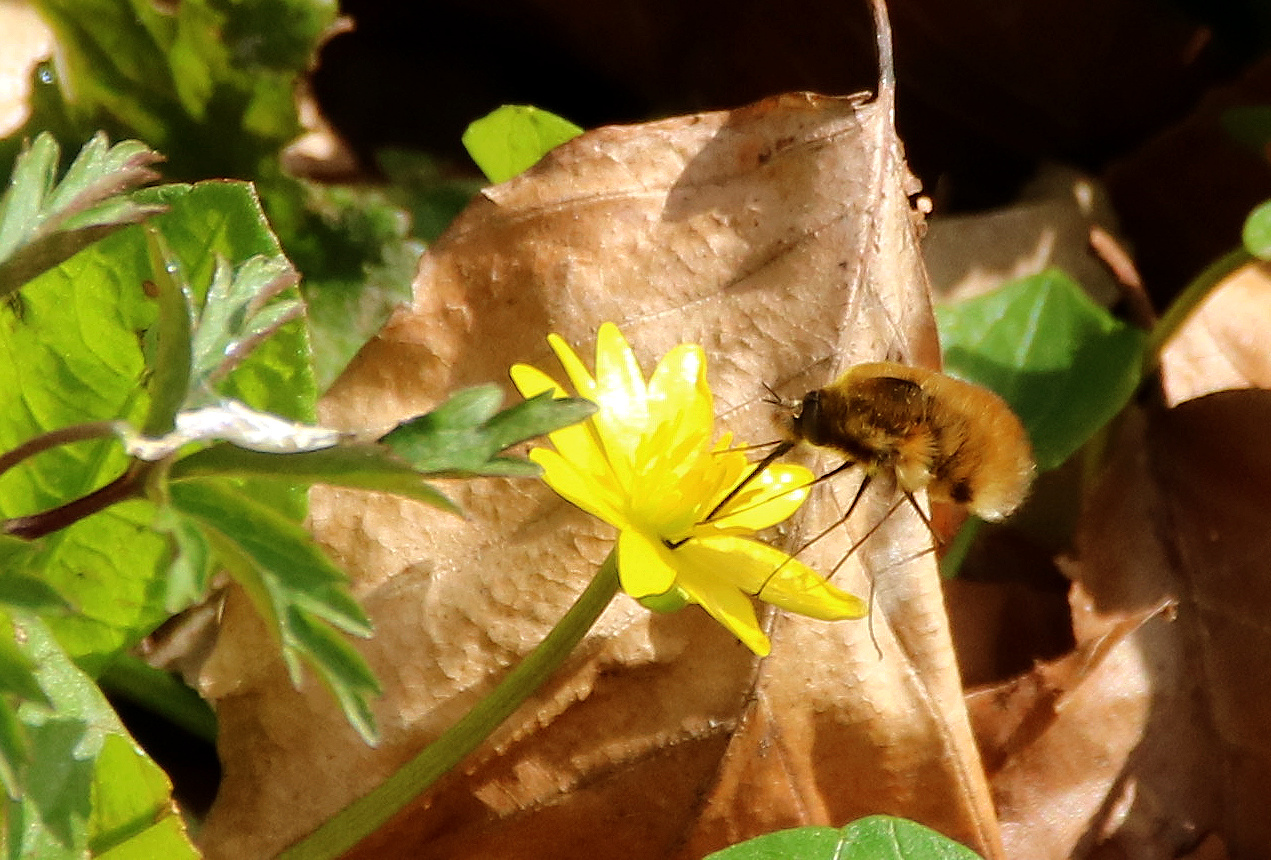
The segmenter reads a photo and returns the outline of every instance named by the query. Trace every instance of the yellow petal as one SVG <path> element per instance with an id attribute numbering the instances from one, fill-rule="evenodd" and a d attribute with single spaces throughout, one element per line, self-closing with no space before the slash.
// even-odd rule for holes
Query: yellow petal
<path id="1" fill-rule="evenodd" d="M 677 554 L 683 553 L 685 557 L 677 566 L 683 572 L 690 568 L 697 571 L 714 571 L 714 576 L 725 578 L 736 587 L 767 602 L 792 612 L 823 620 L 841 620 L 865 617 L 868 609 L 864 601 L 832 584 L 811 568 L 780 550 L 758 541 L 732 535 L 715 535 L 692 539 L 676 550 Z"/>
<path id="2" fill-rule="evenodd" d="M 814 476 L 811 471 L 801 466 L 790 464 L 772 464 L 751 481 L 724 508 L 711 523 L 720 528 L 741 528 L 752 531 L 764 529 L 783 521 L 792 515 L 807 497 Z"/>
<path id="3" fill-rule="evenodd" d="M 568 396 L 564 388 L 547 374 L 535 367 L 524 364 L 515 364 L 509 369 L 509 374 L 518 391 L 527 399 L 531 398 L 546 391 L 552 391 L 555 398 L 562 398 Z"/>
<path id="4" fill-rule="evenodd" d="M 598 442 L 594 428 L 587 420 L 549 433 L 548 437 L 554 446 L 585 475 L 600 476 L 609 469 L 607 458 L 603 449 Z M 564 388 L 549 376 L 533 366 L 518 363 L 509 370 L 514 384 L 524 397 L 529 398 L 546 391 L 552 391 L 555 397 L 560 398 L 568 396 Z"/>
<path id="5" fill-rule="evenodd" d="M 544 448 L 537 448 L 530 451 L 529 458 L 544 470 L 543 480 L 558 494 L 574 505 L 618 528 L 624 528 L 629 525 L 624 514 L 623 496 L 618 488 L 609 486 L 603 481 L 580 470 L 576 462 L 554 451 Z"/>
<path id="6" fill-rule="evenodd" d="M 705 356 L 700 346 L 693 344 L 681 344 L 675 347 L 660 360 L 648 384 L 649 418 L 652 425 L 670 424 L 678 428 L 677 436 L 709 437 L 713 423 L 713 402 L 709 389 L 705 384 Z"/>
<path id="7" fill-rule="evenodd" d="M 620 531 L 618 542 L 618 564 L 621 586 L 626 593 L 636 598 L 665 593 L 676 584 L 676 572 L 670 563 L 670 551 L 658 539 L 651 539 L 639 530 L 633 528 Z"/>
<path id="8" fill-rule="evenodd" d="M 573 350 L 560 336 L 553 333 L 548 336 L 549 344 L 578 394 L 586 399 L 596 400 L 596 385 L 594 379 Z"/>
<path id="9" fill-rule="evenodd" d="M 592 417 L 616 474 L 628 487 L 634 468 L 633 462 L 641 439 L 648 429 L 647 389 L 639 366 L 629 345 L 615 325 L 606 322 L 599 329 L 596 350 L 596 401 L 600 410 Z"/>
<path id="10" fill-rule="evenodd" d="M 756 654 L 760 656 L 767 656 L 771 649 L 771 642 L 759 627 L 757 617 L 750 597 L 734 586 L 713 576 L 699 576 L 700 571 L 691 572 L 682 568 L 678 584 L 691 598 Z"/>

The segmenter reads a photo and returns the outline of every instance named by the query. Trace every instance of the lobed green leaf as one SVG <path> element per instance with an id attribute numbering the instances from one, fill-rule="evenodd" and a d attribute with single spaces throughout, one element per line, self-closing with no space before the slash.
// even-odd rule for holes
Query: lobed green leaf
<path id="1" fill-rule="evenodd" d="M 156 335 L 157 307 L 141 287 L 156 274 L 144 233 L 137 225 L 115 233 L 41 275 L 22 289 L 22 313 L 0 307 L 0 450 L 7 450 L 51 430 L 91 421 L 120 420 L 141 427 L 152 401 L 142 382 L 149 375 L 169 399 L 186 398 L 173 367 L 182 351 L 164 352 Z M 167 576 L 174 563 L 172 534 L 154 530 L 155 508 L 147 502 L 131 501 L 108 509 L 11 552 L 6 570 L 45 582 L 78 610 L 48 619 L 62 642 L 83 668 L 96 673 L 115 652 L 144 636 L 177 606 L 178 594 L 193 597 L 194 580 L 169 589 Z M 179 295 L 185 292 L 206 314 L 208 290 L 222 261 L 239 268 L 256 258 L 277 259 L 280 253 L 251 187 L 240 182 L 212 182 L 144 190 L 147 199 L 168 209 L 151 222 L 166 244 L 164 270 L 173 277 L 161 288 L 173 301 L 171 342 L 181 345 Z M 116 440 L 96 439 L 51 449 L 6 472 L 0 482 L 0 518 L 32 515 L 82 497 L 121 476 L 128 462 L 125 452 Z M 311 420 L 316 393 L 307 364 L 307 340 L 302 320 L 292 320 L 235 365 L 220 382 L 220 393 L 260 409 L 301 421 Z M 269 480 L 250 491 L 298 521 L 305 512 L 304 490 Z M 294 287 L 260 299 L 264 309 L 297 301 Z M 154 374 L 156 360 L 165 367 Z"/>
<path id="2" fill-rule="evenodd" d="M 149 857 L 194 858 L 199 856 L 186 835 L 166 776 L 133 742 L 91 679 L 75 667 L 45 626 L 33 618 L 18 620 L 22 635 L 15 639 L 36 668 L 37 679 L 52 708 L 35 702 L 23 703 L 16 712 L 30 740 L 31 757 L 24 794 L 19 802 L 9 804 L 10 856 L 53 858 L 113 857 L 134 859 L 143 856 L 125 847 L 145 844 L 159 851 Z"/>
<path id="3" fill-rule="evenodd" d="M 1008 402 L 1028 430 L 1040 470 L 1052 469 L 1064 461 L 1125 406 L 1137 387 L 1147 334 L 1122 322 L 1093 302 L 1075 282 L 1062 273 L 1053 270 L 1008 284 L 992 293 L 936 310 L 947 372 L 994 390 Z"/>
<path id="4" fill-rule="evenodd" d="M 25 283 L 117 229 L 162 211 L 162 206 L 137 203 L 125 195 L 133 189 L 151 181 L 159 175 L 149 167 L 162 157 L 137 141 L 125 141 L 111 147 L 101 131 L 84 146 L 59 183 L 54 180 L 61 148 L 51 134 L 41 132 L 16 160 L 7 191 L 0 200 L 0 299 L 15 291 Z"/>
<path id="5" fill-rule="evenodd" d="M 368 700 L 380 691 L 374 676 L 358 652 L 337 639 L 336 630 L 362 637 L 371 635 L 370 620 L 349 592 L 347 576 L 321 550 L 306 530 L 299 524 L 249 496 L 222 479 L 193 479 L 174 483 L 170 488 L 173 507 L 199 525 L 222 565 L 240 583 L 278 639 L 293 682 L 298 683 L 301 662 L 306 662 L 332 691 L 350 722 L 371 743 L 376 737 Z"/>
<path id="6" fill-rule="evenodd" d="M 579 398 L 553 399 L 549 391 L 500 412 L 496 412 L 503 398 L 501 388 L 494 384 L 461 390 L 432 412 L 404 422 L 381 438 L 381 442 L 424 474 L 455 476 L 466 475 L 526 476 L 538 474 L 537 467 L 522 459 L 496 456 L 512 445 L 581 421 L 595 411 L 594 403 Z"/>

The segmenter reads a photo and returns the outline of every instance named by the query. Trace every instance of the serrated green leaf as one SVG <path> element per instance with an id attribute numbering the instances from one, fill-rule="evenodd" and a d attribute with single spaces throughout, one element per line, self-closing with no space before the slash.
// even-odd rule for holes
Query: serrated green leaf
<path id="1" fill-rule="evenodd" d="M 0 450 L 8 450 L 44 432 L 90 421 L 121 420 L 139 427 L 150 403 L 140 383 L 148 374 L 142 334 L 156 323 L 156 305 L 141 289 L 153 273 L 146 242 L 138 226 L 115 233 L 40 276 L 23 289 L 23 315 L 0 308 Z M 18 572 L 56 588 L 79 611 L 48 619 L 65 646 L 87 671 L 98 671 L 114 652 L 138 640 L 166 617 L 166 577 L 171 559 L 169 538 L 153 530 L 153 506 L 137 501 L 117 505 L 39 540 L 19 553 Z M 221 258 L 236 267 L 259 254 L 273 259 L 280 252 L 250 187 L 242 183 L 213 182 L 145 190 L 148 201 L 169 207 L 151 222 L 163 237 L 196 302 L 202 303 Z M 0 518 L 29 515 L 75 500 L 121 475 L 128 460 L 118 441 L 98 439 L 52 449 L 6 472 L 0 484 Z M 303 321 L 289 322 L 239 364 L 221 383 L 221 392 L 255 408 L 301 421 L 312 421 L 314 394 Z M 253 488 L 253 495 L 299 520 L 306 510 L 303 490 L 272 481 Z M 294 288 L 270 301 L 295 301 Z"/>
<path id="2" fill-rule="evenodd" d="M 1090 300 L 1077 284 L 1062 273 L 1054 270 L 1013 282 L 989 294 L 936 310 L 947 372 L 994 390 L 1010 404 L 1028 431 L 1040 470 L 1056 468 L 1126 405 L 1138 385 L 1146 334 L 1120 321 Z"/>
<path id="3" fill-rule="evenodd" d="M 403 422 L 379 440 L 421 472 L 436 475 L 482 475 L 531 476 L 537 474 L 537 468 L 523 460 L 495 456 L 511 445 L 580 421 L 595 411 L 595 405 L 583 399 L 554 399 L 548 392 L 495 414 L 503 396 L 499 386 L 487 385 L 460 391 L 432 412 Z"/>
<path id="4" fill-rule="evenodd" d="M 770 833 L 708 855 L 707 860 L 835 860 L 979 860 L 979 854 L 920 824 L 904 819 L 880 815 L 861 819 L 838 829 L 827 827 L 804 827 Z"/>
<path id="5" fill-rule="evenodd" d="M 239 300 L 251 287 L 262 290 L 247 304 L 285 303 L 289 308 L 299 296 L 294 287 L 278 291 L 274 276 L 280 271 L 282 252 L 251 185 L 239 182 L 210 181 L 191 186 L 169 185 L 147 190 L 141 198 L 166 203 L 171 211 L 155 221 L 177 260 L 198 305 L 206 313 L 206 298 L 219 266 L 227 263 L 236 270 L 258 256 L 266 259 L 251 265 L 248 279 L 236 286 Z M 308 365 L 308 346 L 303 323 L 297 319 L 281 327 L 231 372 L 219 389 L 221 395 L 243 401 L 254 408 L 299 421 L 312 421 L 316 392 Z"/>
<path id="6" fill-rule="evenodd" d="M 374 743 L 378 735 L 370 700 L 379 695 L 381 688 L 374 674 L 360 654 L 348 641 L 326 624 L 315 623 L 315 615 L 293 607 L 289 610 L 287 626 L 300 651 L 314 664 L 325 668 L 321 675 L 349 722 L 368 743 Z"/>
<path id="7" fill-rule="evenodd" d="M 1266 260 L 1271 259 L 1271 201 L 1266 201 L 1254 209 L 1247 218 L 1243 226 L 1242 235 L 1243 245 L 1248 252 L 1259 259 Z"/>
<path id="8" fill-rule="evenodd" d="M 173 506 L 200 524 L 223 564 L 239 582 L 282 645 L 282 655 L 294 682 L 298 682 L 300 661 L 306 662 L 333 692 L 349 720 L 368 742 L 375 742 L 374 725 L 370 722 L 369 697 L 379 691 L 369 667 L 353 648 L 335 648 L 333 634 L 314 632 L 331 626 L 351 635 L 370 636 L 370 620 L 348 591 L 348 578 L 321 550 L 303 527 L 219 480 L 201 479 L 175 483 L 170 487 Z"/>
<path id="9" fill-rule="evenodd" d="M 217 444 L 178 459 L 172 466 L 168 476 L 175 481 L 206 477 L 250 477 L 288 481 L 303 485 L 322 484 L 392 493 L 421 501 L 447 511 L 458 513 L 458 509 L 450 499 L 423 480 L 422 474 L 380 445 L 348 443 L 320 450 L 293 454 L 273 454 L 247 450 L 230 444 Z"/>
<path id="10" fill-rule="evenodd" d="M 338 13 L 334 0 L 274 0 L 246 3 L 192 0 L 169 4 L 140 0 L 39 0 L 40 11 L 56 33 L 60 63 L 41 67 L 34 86 L 32 116 L 23 133 L 54 129 L 64 143 L 80 140 L 99 128 L 145 140 L 166 155 L 165 174 L 176 179 L 237 178 L 255 182 L 289 257 L 304 274 L 318 379 L 324 389 L 398 304 L 408 300 L 421 245 L 409 238 L 404 212 L 377 191 L 337 189 L 302 182 L 282 172 L 279 152 L 302 133 L 293 96 L 297 83 L 313 64 L 314 51 Z"/>
<path id="11" fill-rule="evenodd" d="M 164 581 L 166 585 L 163 604 L 165 611 L 173 615 L 196 603 L 206 594 L 211 579 L 215 572 L 212 551 L 198 528 L 176 512 L 165 506 L 157 509 L 153 525 L 156 532 L 167 537 L 169 544 L 169 564 Z"/>
<path id="12" fill-rule="evenodd" d="M 550 392 L 544 392 L 502 411 L 485 422 L 491 445 L 497 445 L 499 450 L 503 450 L 517 443 L 541 436 L 566 426 L 576 424 L 595 413 L 597 406 L 592 402 L 583 398 L 554 399 Z"/>
<path id="13" fill-rule="evenodd" d="M 256 347 L 280 327 L 303 314 L 304 307 L 299 298 L 270 301 L 285 289 L 296 286 L 298 276 L 285 257 L 279 254 L 271 257 L 256 254 L 235 270 L 222 260 L 216 269 L 211 286 L 198 316 L 193 339 L 195 391 L 187 406 L 197 406 L 209 401 L 210 393 L 216 382 L 239 363 Z"/>
<path id="14" fill-rule="evenodd" d="M 13 856 L 52 858 L 79 858 L 97 856 L 136 839 L 154 827 L 169 836 L 163 843 L 171 850 L 163 856 L 197 858 L 197 852 L 185 837 L 166 776 L 132 741 L 93 682 L 73 665 L 45 627 L 33 618 L 21 621 L 20 645 L 36 665 L 40 685 L 54 707 L 50 708 L 26 702 L 17 711 L 31 742 L 33 757 L 21 802 L 9 804 L 9 832 L 16 840 L 9 846 Z"/>
<path id="15" fill-rule="evenodd" d="M 0 202 L 0 299 L 32 279 L 117 229 L 162 211 L 160 206 L 139 204 L 122 195 L 153 180 L 159 175 L 149 168 L 162 158 L 137 141 L 125 141 L 110 148 L 104 134 L 99 133 L 84 146 L 60 182 L 54 180 L 61 148 L 50 134 L 42 133 L 16 160 L 8 188 Z"/>
<path id="16" fill-rule="evenodd" d="M 583 133 L 583 129 L 565 119 L 546 111 L 530 106 L 505 105 L 469 125 L 462 137 L 462 142 L 472 158 L 491 182 L 499 183 L 518 175 L 534 165 L 551 149 Z"/>

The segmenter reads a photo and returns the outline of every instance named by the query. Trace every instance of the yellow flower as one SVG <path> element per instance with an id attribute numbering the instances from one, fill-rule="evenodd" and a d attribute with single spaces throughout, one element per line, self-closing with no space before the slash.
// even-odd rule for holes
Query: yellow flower
<path id="1" fill-rule="evenodd" d="M 786 519 L 804 502 L 813 475 L 801 466 L 775 463 L 750 482 L 707 522 L 712 510 L 753 468 L 743 453 L 731 449 L 729 435 L 713 443 L 713 401 L 706 379 L 706 359 L 700 346 L 681 343 L 660 360 L 647 384 L 630 347 L 616 326 L 607 322 L 599 329 L 594 378 L 565 341 L 553 334 L 548 339 L 578 395 L 596 402 L 599 410 L 585 422 L 549 434 L 554 449 L 536 448 L 529 456 L 544 469 L 544 480 L 563 498 L 619 529 L 616 561 L 623 590 L 654 608 L 676 603 L 697 603 L 761 657 L 770 651 L 770 641 L 759 628 L 751 595 L 795 613 L 825 620 L 860 618 L 868 611 L 861 599 L 839 589 L 790 555 L 749 536 Z M 519 364 L 510 371 L 515 385 L 526 398 L 547 391 L 566 397 L 564 388 L 539 369 Z"/>

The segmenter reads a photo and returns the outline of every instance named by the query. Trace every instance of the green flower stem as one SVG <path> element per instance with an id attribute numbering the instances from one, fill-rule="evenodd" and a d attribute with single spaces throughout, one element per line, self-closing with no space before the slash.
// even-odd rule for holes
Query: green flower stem
<path id="1" fill-rule="evenodd" d="M 327 860 L 341 856 L 429 788 L 483 742 L 513 712 L 546 681 L 572 651 L 618 592 L 617 556 L 611 553 L 586 589 L 546 637 L 492 691 L 440 737 L 371 792 L 350 804 L 305 838 L 281 853 L 280 860 Z"/>
<path id="2" fill-rule="evenodd" d="M 1205 268 L 1174 300 L 1152 330 L 1143 357 L 1143 376 L 1148 376 L 1156 371 L 1162 350 L 1199 306 L 1210 294 L 1219 282 L 1240 267 L 1257 259 L 1241 248 L 1226 254 Z"/>

